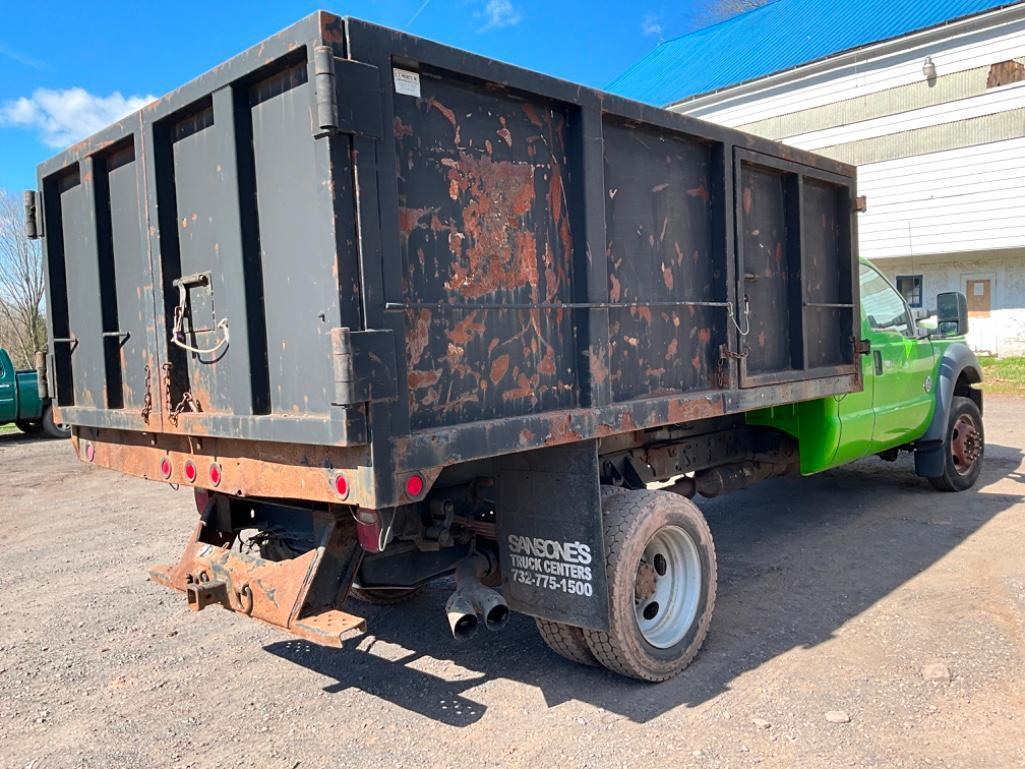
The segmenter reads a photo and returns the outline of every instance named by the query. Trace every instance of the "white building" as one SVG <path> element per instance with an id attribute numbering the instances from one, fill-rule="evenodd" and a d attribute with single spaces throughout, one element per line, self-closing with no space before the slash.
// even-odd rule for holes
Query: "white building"
<path id="1" fill-rule="evenodd" d="M 945 0 L 909 4 L 864 0 L 779 0 L 755 11 L 664 44 L 610 86 L 614 91 L 659 101 L 670 109 L 778 140 L 858 165 L 859 194 L 867 197 L 867 211 L 859 216 L 860 255 L 873 260 L 922 313 L 935 307 L 936 293 L 958 289 L 967 295 L 971 317 L 969 341 L 976 350 L 1002 355 L 1025 355 L 1025 3 Z M 673 60 L 699 56 L 705 70 L 725 67 L 732 82 L 719 83 Z M 712 51 L 730 51 L 737 57 L 752 56 L 748 64 L 708 59 Z M 703 92 L 673 94 L 674 83 L 695 83 Z M 658 81 L 656 90 L 646 92 L 640 83 Z M 826 25 L 841 21 L 847 29 L 829 31 Z M 826 40 L 809 41 L 817 27 Z M 756 38 L 758 43 L 743 45 L 744 38 Z M 800 18 L 807 29 L 794 29 Z"/>

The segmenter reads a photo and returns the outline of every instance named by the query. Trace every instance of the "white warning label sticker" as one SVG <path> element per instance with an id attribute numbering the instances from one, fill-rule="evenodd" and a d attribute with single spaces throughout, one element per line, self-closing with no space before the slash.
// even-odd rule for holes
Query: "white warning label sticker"
<path id="1" fill-rule="evenodd" d="M 421 96 L 420 79 L 419 73 L 398 68 L 393 68 L 393 74 L 395 93 L 413 96 L 418 98 Z"/>
<path id="2" fill-rule="evenodd" d="M 567 542 L 550 539 L 509 534 L 507 540 L 511 569 L 511 582 L 563 592 L 572 595 L 591 596 L 593 592 L 591 563 L 592 557 L 590 545 L 579 541 Z"/>

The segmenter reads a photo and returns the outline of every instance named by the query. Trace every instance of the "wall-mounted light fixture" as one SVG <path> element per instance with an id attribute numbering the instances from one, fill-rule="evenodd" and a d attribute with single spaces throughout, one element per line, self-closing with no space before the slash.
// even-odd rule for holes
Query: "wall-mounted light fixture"
<path id="1" fill-rule="evenodd" d="M 923 75 L 927 81 L 931 81 L 937 77 L 937 69 L 931 57 L 927 56 L 923 62 L 922 71 Z"/>

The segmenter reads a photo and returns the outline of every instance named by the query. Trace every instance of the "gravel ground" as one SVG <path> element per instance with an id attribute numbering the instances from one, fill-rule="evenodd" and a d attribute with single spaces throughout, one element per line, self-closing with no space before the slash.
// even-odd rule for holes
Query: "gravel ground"
<path id="1" fill-rule="evenodd" d="M 371 633 L 340 650 L 321 649 L 217 609 L 191 615 L 183 598 L 146 580 L 149 564 L 176 559 L 196 517 L 189 493 L 78 464 L 65 444 L 0 435 L 0 766 L 14 768 L 307 767 L 802 767 L 1025 767 L 1025 474 L 1025 400 L 989 399 L 987 462 L 979 487 L 963 494 L 940 494 L 910 472 L 910 461 L 869 460 L 812 478 L 770 480 L 753 490 L 702 503 L 717 541 L 720 573 L 719 604 L 704 651 L 682 677 L 654 687 L 571 665 L 545 650 L 530 619 L 516 615 L 502 634 L 484 633 L 458 648 L 450 642 L 442 609 L 447 589 L 439 584 L 405 606 L 367 611 Z"/>

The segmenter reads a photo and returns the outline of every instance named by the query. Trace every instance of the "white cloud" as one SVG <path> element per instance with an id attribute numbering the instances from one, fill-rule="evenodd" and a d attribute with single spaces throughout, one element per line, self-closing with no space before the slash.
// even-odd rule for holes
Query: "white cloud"
<path id="1" fill-rule="evenodd" d="M 522 13 L 513 6 L 510 0 L 488 0 L 482 13 L 476 13 L 475 16 L 484 18 L 484 25 L 478 30 L 481 32 L 516 25 L 522 20 Z"/>
<path id="2" fill-rule="evenodd" d="M 650 12 L 642 18 L 641 25 L 642 34 L 646 36 L 655 36 L 662 40 L 662 28 L 660 22 L 660 15 Z"/>
<path id="3" fill-rule="evenodd" d="M 41 88 L 34 91 L 30 97 L 23 97 L 0 104 L 0 126 L 15 127 L 35 131 L 43 143 L 53 148 L 62 148 L 96 132 L 154 100 L 152 95 L 126 97 L 116 91 L 107 96 L 94 95 L 79 87 L 57 90 Z"/>

